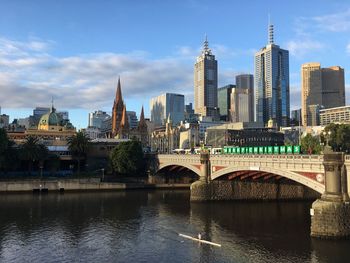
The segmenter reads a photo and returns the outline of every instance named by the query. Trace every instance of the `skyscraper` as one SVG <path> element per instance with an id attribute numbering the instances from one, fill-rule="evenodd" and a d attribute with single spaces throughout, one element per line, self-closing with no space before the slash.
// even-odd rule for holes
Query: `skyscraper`
<path id="1" fill-rule="evenodd" d="M 269 40 L 268 44 L 255 54 L 255 75 L 254 77 L 256 97 L 255 99 L 256 103 L 256 121 L 262 122 L 266 125 L 269 120 L 273 120 L 278 126 L 288 126 L 290 117 L 290 106 L 289 83 L 289 52 L 274 44 L 273 25 L 269 25 Z"/>
<path id="2" fill-rule="evenodd" d="M 157 126 L 165 125 L 169 114 L 171 115 L 171 118 L 174 124 L 177 124 L 184 120 L 184 95 L 180 94 L 166 93 L 159 96 L 155 97 L 150 100 L 151 120 Z"/>
<path id="3" fill-rule="evenodd" d="M 93 112 L 89 113 L 88 127 L 95 127 L 101 129 L 103 120 L 110 117 L 106 112 L 100 110 Z"/>
<path id="4" fill-rule="evenodd" d="M 250 117 L 249 102 L 250 97 L 249 96 L 249 89 L 243 88 L 232 88 L 232 90 L 230 98 L 230 116 L 229 120 L 232 122 L 248 122 L 250 121 Z"/>
<path id="5" fill-rule="evenodd" d="M 217 65 L 217 61 L 208 46 L 207 37 L 204 42 L 204 46 L 201 55 L 197 57 L 197 59 L 194 68 L 194 84 L 195 106 L 195 113 L 204 116 L 209 116 L 214 118 L 212 119 L 219 119 L 218 100 L 217 96 L 218 76 Z"/>
<path id="6" fill-rule="evenodd" d="M 301 72 L 301 80 L 302 92 L 301 96 L 302 100 L 302 122 L 304 126 L 310 126 L 319 125 L 319 115 L 319 110 L 323 108 L 328 109 L 326 108 L 340 107 L 345 105 L 345 92 L 344 71 L 341 67 L 337 66 L 322 69 L 320 63 L 316 62 L 312 63 L 306 63 L 302 65 Z"/>
<path id="7" fill-rule="evenodd" d="M 308 108 L 312 105 L 322 105 L 322 79 L 320 63 L 314 62 L 316 63 L 306 63 L 302 65 L 301 73 L 302 91 L 301 97 L 302 99 L 302 122 L 305 127 L 311 125 L 311 114 L 309 114 L 314 107 Z"/>
<path id="8" fill-rule="evenodd" d="M 331 108 L 345 106 L 345 88 L 344 73 L 344 69 L 338 66 L 334 66 L 327 68 L 322 68 L 322 91 L 323 99 L 322 104 L 326 109 Z"/>
<path id="9" fill-rule="evenodd" d="M 236 76 L 236 85 L 237 89 L 247 89 L 248 95 L 248 114 L 249 118 L 248 120 L 249 122 L 253 122 L 254 120 L 254 110 L 255 106 L 254 99 L 254 78 L 252 74 L 241 74 Z"/>
<path id="10" fill-rule="evenodd" d="M 231 106 L 231 93 L 233 88 L 235 88 L 235 85 L 230 84 L 228 85 L 227 85 L 218 89 L 218 103 L 220 115 L 220 119 L 225 121 L 229 121 L 229 117 Z"/>

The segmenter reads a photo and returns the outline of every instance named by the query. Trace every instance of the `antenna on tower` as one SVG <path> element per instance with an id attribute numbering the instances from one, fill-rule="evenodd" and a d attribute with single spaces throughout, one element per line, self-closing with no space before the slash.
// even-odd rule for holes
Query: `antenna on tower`
<path id="1" fill-rule="evenodd" d="M 271 25 L 270 14 L 268 14 L 268 15 L 268 44 L 274 44 L 274 27 L 272 23 Z"/>
<path id="2" fill-rule="evenodd" d="M 207 34 L 205 34 L 205 39 L 204 43 L 203 54 L 210 54 L 211 53 L 211 49 L 210 51 L 209 46 L 207 38 Z"/>

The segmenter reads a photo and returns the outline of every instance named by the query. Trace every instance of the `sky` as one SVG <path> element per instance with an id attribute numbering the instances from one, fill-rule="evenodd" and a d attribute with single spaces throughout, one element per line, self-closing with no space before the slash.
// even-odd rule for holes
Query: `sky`
<path id="1" fill-rule="evenodd" d="M 193 102 L 193 65 L 202 47 L 205 35 L 208 36 L 209 46 L 218 61 L 219 79 L 219 87 L 229 84 L 235 84 L 235 75 L 242 73 L 254 73 L 254 53 L 267 44 L 268 15 L 275 29 L 275 44 L 290 51 L 290 87 L 291 109 L 300 108 L 300 68 L 303 63 L 312 62 L 320 62 L 322 67 L 339 65 L 345 69 L 346 99 L 348 105 L 350 100 L 349 84 L 350 54 L 350 1 L 324 0 L 285 1 L 179 0 L 62 0 L 58 1 L 36 0 L 0 0 L 0 98 L 1 114 L 9 114 L 11 119 L 28 117 L 36 106 L 51 107 L 51 97 L 58 111 L 68 110 L 71 121 L 76 128 L 85 128 L 88 123 L 88 113 L 100 109 L 111 113 L 118 77 L 120 76 L 124 101 L 128 110 L 133 110 L 139 115 L 143 104 L 145 108 L 145 116 L 149 117 L 149 99 L 166 92 L 185 94 L 185 103 Z"/>

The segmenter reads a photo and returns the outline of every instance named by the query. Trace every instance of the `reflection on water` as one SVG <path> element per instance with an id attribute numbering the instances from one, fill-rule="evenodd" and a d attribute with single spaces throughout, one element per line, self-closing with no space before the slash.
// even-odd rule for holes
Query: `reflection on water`
<path id="1" fill-rule="evenodd" d="M 310 217 L 309 210 L 311 203 L 301 202 L 241 202 L 189 203 L 189 191 L 137 191 L 94 193 L 74 193 L 39 195 L 24 194 L 20 195 L 0 195 L 0 262 L 173 262 L 333 262 L 348 262 L 350 258 L 350 241 L 328 241 L 309 238 Z M 196 235 L 200 232 L 204 238 L 222 244 L 221 248 L 213 247 L 180 238 L 177 233 Z"/>

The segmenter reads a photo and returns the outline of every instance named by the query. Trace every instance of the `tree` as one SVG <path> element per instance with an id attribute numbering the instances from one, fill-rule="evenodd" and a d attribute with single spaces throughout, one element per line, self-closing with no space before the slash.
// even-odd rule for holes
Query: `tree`
<path id="1" fill-rule="evenodd" d="M 301 149 L 303 153 L 314 154 L 320 154 L 321 152 L 321 148 L 318 136 L 312 136 L 311 134 L 307 134 L 306 136 L 301 139 Z"/>
<path id="2" fill-rule="evenodd" d="M 330 133 L 329 143 L 333 150 L 338 151 L 350 152 L 350 125 L 348 124 L 337 124 L 331 123 L 325 127 L 324 131 L 327 135 L 329 131 Z M 327 140 L 324 135 L 321 136 L 322 140 L 325 144 Z"/>
<path id="3" fill-rule="evenodd" d="M 33 165 L 36 161 L 40 162 L 41 164 L 39 165 L 43 165 L 43 162 L 47 159 L 48 155 L 48 150 L 46 146 L 40 143 L 38 138 L 32 136 L 28 136 L 30 137 L 27 137 L 25 143 L 20 146 L 20 158 L 23 160 L 28 162 L 28 172 L 31 173 Z"/>
<path id="4" fill-rule="evenodd" d="M 119 174 L 131 176 L 145 176 L 145 167 L 146 167 L 142 148 L 141 143 L 135 140 L 131 140 L 133 141 L 123 142 L 113 149 L 110 155 L 110 158 L 113 170 Z"/>
<path id="5" fill-rule="evenodd" d="M 73 157 L 77 160 L 78 164 L 78 175 L 80 172 L 80 168 L 81 160 L 85 158 L 86 158 L 87 151 L 90 143 L 90 139 L 86 134 L 81 131 L 79 131 L 73 136 L 68 139 L 68 147 L 71 152 Z"/>
<path id="6" fill-rule="evenodd" d="M 15 170 L 15 169 L 18 165 L 18 151 L 15 142 L 11 140 L 8 138 L 6 130 L 1 128 L 0 131 L 0 170 L 4 171 Z"/>

